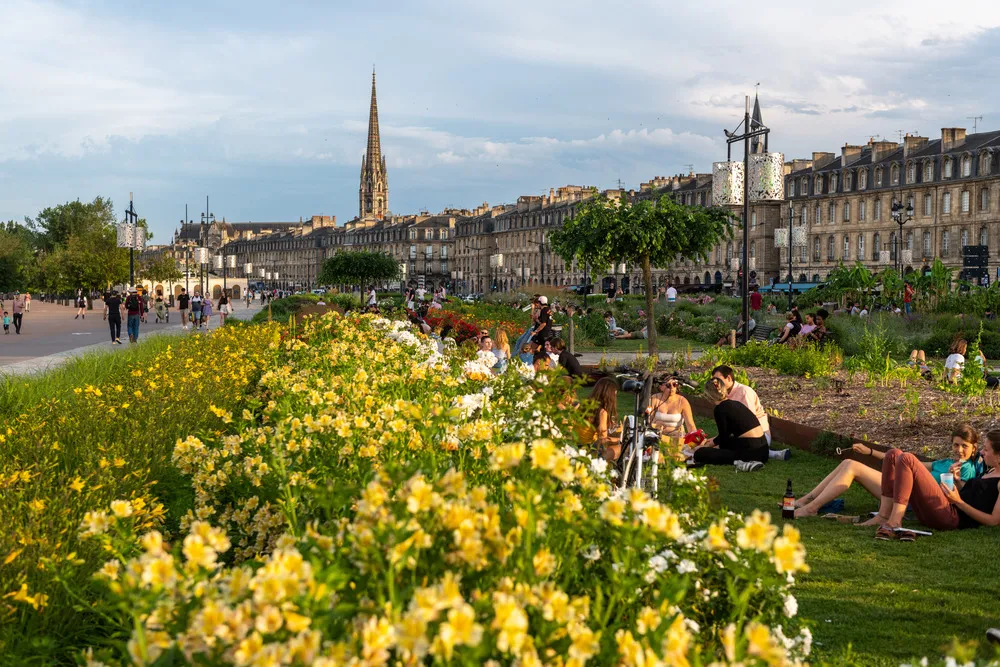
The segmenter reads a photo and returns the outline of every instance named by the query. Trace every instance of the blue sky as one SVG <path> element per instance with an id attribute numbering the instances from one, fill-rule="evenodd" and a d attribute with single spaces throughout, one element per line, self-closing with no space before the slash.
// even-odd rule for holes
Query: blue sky
<path id="1" fill-rule="evenodd" d="M 566 184 L 634 187 L 656 175 L 707 170 L 726 154 L 721 129 L 735 125 L 757 81 L 772 147 L 792 158 L 907 131 L 938 138 L 942 127 L 972 127 L 967 116 L 984 115 L 979 129 L 1000 129 L 1000 95 L 990 85 L 1000 64 L 1000 2 L 952 0 L 944 13 L 939 2 L 890 0 L 873 3 L 760 2 L 748 19 L 745 3 L 643 1 L 611 3 L 509 0 L 503 3 L 443 2 L 163 2 L 2 0 L 0 15 L 0 219 L 22 219 L 47 206 L 78 198 L 111 197 L 122 212 L 132 190 L 139 213 L 149 220 L 157 242 L 167 240 L 185 211 L 196 220 L 210 194 L 212 213 L 232 221 L 292 220 L 315 214 L 335 215 L 343 223 L 357 213 L 358 176 L 365 145 L 372 64 L 377 68 L 382 147 L 387 159 L 391 209 L 395 214 L 508 202 Z"/>

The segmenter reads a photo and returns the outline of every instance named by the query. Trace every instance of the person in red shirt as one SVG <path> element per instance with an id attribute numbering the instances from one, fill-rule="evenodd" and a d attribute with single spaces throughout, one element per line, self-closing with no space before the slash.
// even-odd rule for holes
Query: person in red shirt
<path id="1" fill-rule="evenodd" d="M 750 296 L 750 306 L 753 311 L 759 311 L 762 306 L 762 296 L 756 288 L 754 288 Z"/>
<path id="2" fill-rule="evenodd" d="M 137 343 L 139 336 L 139 328 L 141 319 L 145 312 L 143 300 L 138 294 L 136 287 L 130 287 L 124 304 L 127 311 L 127 332 L 131 343 Z"/>
<path id="3" fill-rule="evenodd" d="M 906 282 L 904 288 L 904 312 L 907 317 L 912 313 L 912 301 L 915 291 L 909 282 Z"/>

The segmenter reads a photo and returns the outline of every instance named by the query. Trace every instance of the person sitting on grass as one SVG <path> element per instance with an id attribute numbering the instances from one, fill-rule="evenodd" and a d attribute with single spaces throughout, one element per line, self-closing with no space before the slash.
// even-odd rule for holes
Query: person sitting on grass
<path id="1" fill-rule="evenodd" d="M 880 497 L 882 476 L 880 471 L 872 468 L 857 460 L 845 459 L 813 489 L 795 501 L 795 516 L 798 518 L 817 515 L 825 506 L 841 496 L 856 482 L 876 498 Z M 970 424 L 959 424 L 951 434 L 954 457 L 923 463 L 935 481 L 939 481 L 942 474 L 951 472 L 955 478 L 965 481 L 981 476 L 986 471 L 982 459 L 976 451 L 980 436 Z M 860 443 L 854 443 L 851 448 L 856 454 L 872 456 L 880 460 L 885 459 L 885 453 Z"/>
<path id="2" fill-rule="evenodd" d="M 945 382 L 952 384 L 957 384 L 960 379 L 966 360 L 964 356 L 967 350 L 968 342 L 964 339 L 959 339 L 953 343 L 944 364 L 945 372 Z"/>
<path id="3" fill-rule="evenodd" d="M 629 333 L 618 326 L 612 312 L 610 310 L 605 312 L 604 317 L 605 322 L 608 327 L 610 337 L 615 338 Z"/>
<path id="4" fill-rule="evenodd" d="M 620 433 L 616 433 L 618 426 L 617 399 L 618 391 L 617 383 L 611 378 L 606 377 L 599 380 L 594 386 L 591 393 L 591 399 L 596 402 L 597 406 L 591 420 L 594 429 L 596 433 L 596 445 L 599 453 L 608 463 L 613 463 L 621 456 L 622 446 L 620 440 Z"/>
<path id="5" fill-rule="evenodd" d="M 647 339 L 647 327 L 644 326 L 641 330 L 634 332 L 625 332 L 621 334 L 613 336 L 616 339 Z"/>
<path id="6" fill-rule="evenodd" d="M 663 435 L 673 437 L 680 437 L 697 430 L 690 404 L 686 398 L 680 394 L 679 387 L 680 381 L 677 375 L 661 377 L 658 381 L 659 393 L 651 397 L 650 403 L 646 410 L 651 426 Z"/>
<path id="7" fill-rule="evenodd" d="M 725 384 L 719 378 L 713 377 L 706 382 L 704 390 L 705 396 L 714 406 L 714 416 L 718 430 L 718 436 L 707 440 L 694 451 L 693 459 L 695 463 L 714 465 L 735 465 L 738 471 L 748 472 L 759 470 L 767 461 L 769 457 L 768 442 L 757 416 L 741 402 L 731 399 Z"/>
<path id="8" fill-rule="evenodd" d="M 806 314 L 804 317 L 804 323 L 801 325 L 798 337 L 803 340 L 808 340 L 812 332 L 816 330 L 817 326 L 814 316 L 811 314 Z"/>
<path id="9" fill-rule="evenodd" d="M 913 453 L 905 453 L 898 449 L 889 450 L 883 458 L 880 507 L 877 516 L 861 525 L 878 525 L 875 539 L 886 540 L 914 541 L 916 536 L 912 531 L 899 530 L 906 508 L 910 506 L 920 523 L 934 530 L 951 530 L 1000 525 L 1000 472 L 996 468 L 1000 455 L 1000 430 L 987 433 L 987 442 L 982 454 L 989 472 L 980 477 L 965 481 L 955 478 L 953 487 L 936 481 Z"/>
<path id="10" fill-rule="evenodd" d="M 786 315 L 786 322 L 779 337 L 776 342 L 778 344 L 787 344 L 796 337 L 801 329 L 801 325 L 797 323 L 794 313 L 788 312 Z"/>

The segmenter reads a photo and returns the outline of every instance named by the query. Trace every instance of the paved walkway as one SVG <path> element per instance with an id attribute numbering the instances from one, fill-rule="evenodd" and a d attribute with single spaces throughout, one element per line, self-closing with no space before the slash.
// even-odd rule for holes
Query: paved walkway
<path id="1" fill-rule="evenodd" d="M 632 361 L 637 357 L 635 352 L 586 352 L 579 355 L 578 359 L 582 366 L 598 366 L 601 362 L 602 358 L 609 363 L 626 363 Z M 662 361 L 668 361 L 676 357 L 681 358 L 686 356 L 687 352 L 663 352 L 658 355 Z M 697 359 L 702 355 L 701 351 L 692 351 L 691 356 L 692 359 Z"/>
<path id="2" fill-rule="evenodd" d="M 15 335 L 12 324 L 10 335 L 0 335 L 0 375 L 23 375 L 50 369 L 68 360 L 90 352 L 102 350 L 113 353 L 130 348 L 124 320 L 122 326 L 123 345 L 111 345 L 108 323 L 103 320 L 104 303 L 98 300 L 84 318 L 74 320 L 75 308 L 47 303 L 33 302 L 29 313 L 25 313 L 21 335 Z M 140 325 L 140 344 L 146 337 L 167 334 L 175 335 L 184 334 L 176 310 L 172 310 L 170 323 L 155 323 L 155 314 L 149 314 L 147 323 Z M 247 310 L 244 300 L 235 305 L 235 312 L 230 316 L 239 319 L 248 319 L 262 308 L 258 300 Z M 219 325 L 218 314 L 213 314 L 208 329 L 216 329 Z"/>

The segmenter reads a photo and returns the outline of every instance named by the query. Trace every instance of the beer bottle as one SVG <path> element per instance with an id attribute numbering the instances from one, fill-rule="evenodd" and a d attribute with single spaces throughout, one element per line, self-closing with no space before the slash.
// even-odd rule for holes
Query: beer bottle
<path id="1" fill-rule="evenodd" d="M 782 501 L 782 519 L 794 519 L 795 503 L 795 498 L 792 489 L 792 480 L 788 478 L 786 492 Z"/>

